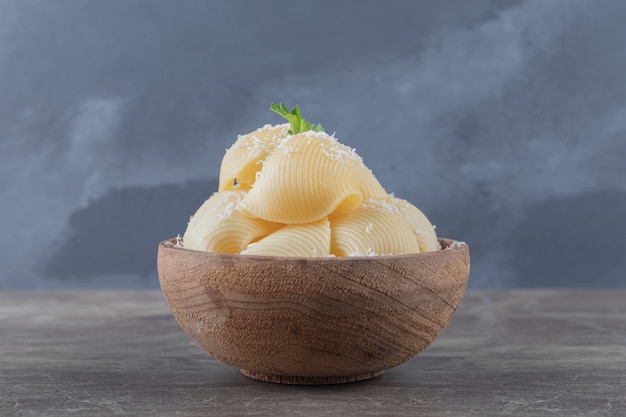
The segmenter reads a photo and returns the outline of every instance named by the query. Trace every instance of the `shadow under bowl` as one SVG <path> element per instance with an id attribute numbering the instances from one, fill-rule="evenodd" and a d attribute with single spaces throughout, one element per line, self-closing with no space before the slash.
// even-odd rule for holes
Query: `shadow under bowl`
<path id="1" fill-rule="evenodd" d="M 220 361 L 240 368 L 243 374 L 254 379 L 287 384 L 327 384 L 349 382 L 371 378 L 410 359 L 429 345 L 444 329 L 464 296 L 470 269 L 469 245 L 449 239 L 439 239 L 443 249 L 433 252 L 388 256 L 333 258 L 272 257 L 204 252 L 177 247 L 175 238 L 159 243 L 157 259 L 158 273 L 162 291 L 176 320 L 182 328 L 201 348 Z"/>

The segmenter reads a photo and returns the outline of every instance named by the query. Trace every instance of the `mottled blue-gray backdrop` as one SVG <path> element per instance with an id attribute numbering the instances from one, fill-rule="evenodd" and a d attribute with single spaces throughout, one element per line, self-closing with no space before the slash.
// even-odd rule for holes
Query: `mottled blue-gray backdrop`
<path id="1" fill-rule="evenodd" d="M 323 122 L 326 129 L 357 150 L 388 190 L 413 202 L 431 218 L 440 235 L 466 240 L 472 247 L 471 287 L 577 286 L 626 287 L 626 1 L 584 1 L 347 1 L 79 1 L 0 0 L 0 288 L 35 287 L 157 287 L 155 260 L 157 241 L 183 233 L 189 216 L 215 190 L 220 160 L 237 135 L 280 120 L 267 110 L 271 100 L 300 105 L 308 120 Z"/>

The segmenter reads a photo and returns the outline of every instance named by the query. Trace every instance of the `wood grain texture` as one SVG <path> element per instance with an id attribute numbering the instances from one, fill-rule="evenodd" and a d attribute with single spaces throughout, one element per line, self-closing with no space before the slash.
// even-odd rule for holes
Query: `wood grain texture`
<path id="1" fill-rule="evenodd" d="M 158 270 L 161 287 L 172 313 L 185 332 L 207 352 L 221 361 L 239 367 L 247 376 L 273 382 L 307 384 L 317 384 L 353 381 L 376 375 L 413 357 L 431 343 L 446 326 L 464 295 L 470 268 L 469 249 L 467 245 L 453 245 L 453 241 L 442 239 L 442 251 L 410 255 L 352 258 L 290 258 L 246 256 L 193 251 L 174 247 L 172 241 L 160 242 L 158 253 Z"/>

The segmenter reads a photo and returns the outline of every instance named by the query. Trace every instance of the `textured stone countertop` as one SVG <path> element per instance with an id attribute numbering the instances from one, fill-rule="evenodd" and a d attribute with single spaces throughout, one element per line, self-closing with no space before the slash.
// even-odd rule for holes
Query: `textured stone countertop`
<path id="1" fill-rule="evenodd" d="M 217 362 L 198 348 L 178 327 L 159 291 L 0 291 L 0 416 L 52 415 L 105 416 L 117 415 L 140 416 L 276 415 L 305 416 L 337 415 L 450 416 L 626 416 L 626 290 L 470 290 L 443 334 L 421 354 L 377 378 L 363 382 L 330 386 L 287 386 L 255 381 L 242 376 L 236 368 Z"/>

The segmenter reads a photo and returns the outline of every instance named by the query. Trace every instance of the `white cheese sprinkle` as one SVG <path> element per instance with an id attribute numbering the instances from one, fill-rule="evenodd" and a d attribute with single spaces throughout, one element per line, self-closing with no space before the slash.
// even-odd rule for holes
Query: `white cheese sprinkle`
<path id="1" fill-rule="evenodd" d="M 377 254 L 370 248 L 369 248 L 363 253 L 355 252 L 351 252 L 348 256 L 352 257 L 371 256 L 377 256 Z"/>
<path id="2" fill-rule="evenodd" d="M 385 200 L 379 200 L 370 198 L 363 203 L 361 207 L 372 209 L 378 211 L 382 213 L 392 213 L 399 214 L 399 211 L 396 205 Z"/>
<path id="3" fill-rule="evenodd" d="M 445 248 L 447 249 L 445 250 L 458 248 L 467 244 L 465 243 L 467 242 L 462 241 L 454 241 L 452 244 Z"/>

